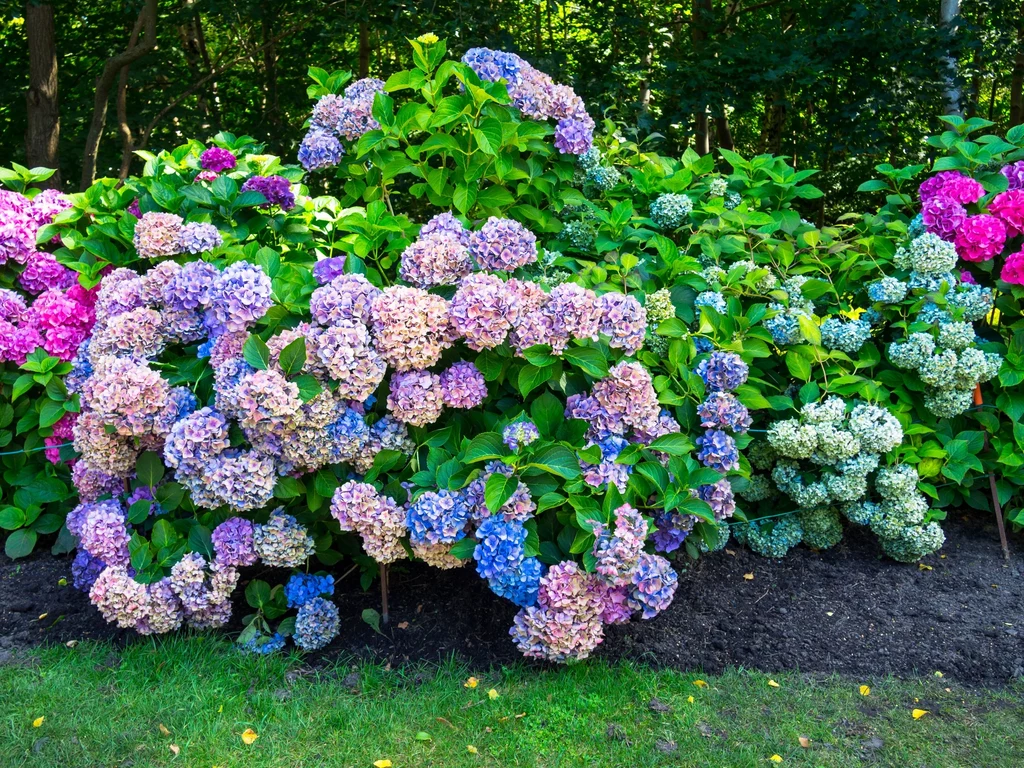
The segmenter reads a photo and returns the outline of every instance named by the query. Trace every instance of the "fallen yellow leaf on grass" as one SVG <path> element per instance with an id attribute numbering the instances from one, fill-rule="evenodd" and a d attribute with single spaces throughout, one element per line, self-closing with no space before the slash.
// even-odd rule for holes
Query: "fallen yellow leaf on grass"
<path id="1" fill-rule="evenodd" d="M 178 756 L 180 752 L 180 747 L 174 743 L 168 745 L 171 752 L 176 756 Z"/>
<path id="2" fill-rule="evenodd" d="M 694 697 L 692 695 L 687 697 L 689 698 L 687 699 L 688 703 L 694 703 L 695 701 Z"/>
<path id="3" fill-rule="evenodd" d="M 467 745 L 467 752 L 471 754 L 478 754 L 478 749 L 473 745 Z"/>
<path id="4" fill-rule="evenodd" d="M 810 739 L 804 736 L 800 736 L 798 739 L 799 743 L 802 748 L 808 748 L 811 742 Z"/>
<path id="5" fill-rule="evenodd" d="M 929 713 L 929 711 L 921 709 L 912 709 L 912 715 L 915 720 L 922 718 L 925 715 Z"/>
<path id="6" fill-rule="evenodd" d="M 41 727 L 45 720 L 45 716 L 41 716 L 32 721 L 32 726 L 36 728 Z"/>
<path id="7" fill-rule="evenodd" d="M 253 744 L 258 738 L 257 732 L 250 728 L 248 728 L 241 734 L 241 738 L 244 744 L 249 745 Z"/>
<path id="8" fill-rule="evenodd" d="M 771 679 L 769 679 L 767 683 L 769 687 L 777 688 L 781 688 L 780 684 L 775 681 Z"/>
<path id="9" fill-rule="evenodd" d="M 500 695 L 497 690 L 492 688 L 488 692 L 488 697 L 492 700 L 496 700 Z"/>
<path id="10" fill-rule="evenodd" d="M 474 677 L 469 677 L 467 681 L 464 683 L 464 687 L 468 688 L 473 689 L 477 687 L 479 683 L 478 679 Z"/>
<path id="11" fill-rule="evenodd" d="M 944 676 L 942 672 L 940 671 L 935 671 L 934 676 L 938 678 L 942 678 Z"/>
<path id="12" fill-rule="evenodd" d="M 871 688 L 867 685 L 862 685 L 859 687 L 859 691 L 862 696 L 868 696 L 871 692 Z"/>
<path id="13" fill-rule="evenodd" d="M 158 724 L 158 728 L 160 732 L 163 736 L 170 736 L 171 732 L 166 727 L 163 723 Z"/>
<path id="14" fill-rule="evenodd" d="M 383 760 L 378 760 L 373 763 L 374 768 L 392 768 L 392 762 L 388 759 L 381 759 Z"/>
<path id="15" fill-rule="evenodd" d="M 779 763 L 783 762 L 783 758 L 779 755 L 778 754 L 774 754 L 769 758 L 772 762 Z"/>
<path id="16" fill-rule="evenodd" d="M 933 567 L 925 564 L 923 563 L 919 563 L 918 566 L 920 571 L 932 571 Z"/>
<path id="17" fill-rule="evenodd" d="M 708 686 L 707 682 L 701 679 L 700 679 L 693 681 L 694 685 L 700 688 L 705 688 Z"/>
<path id="18" fill-rule="evenodd" d="M 754 578 L 754 574 L 755 573 L 752 572 L 744 574 L 743 578 L 746 580 L 753 580 Z"/>

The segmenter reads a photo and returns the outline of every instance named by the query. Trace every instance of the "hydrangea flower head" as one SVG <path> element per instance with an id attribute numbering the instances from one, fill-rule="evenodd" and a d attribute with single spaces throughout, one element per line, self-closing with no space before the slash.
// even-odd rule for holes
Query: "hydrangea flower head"
<path id="1" fill-rule="evenodd" d="M 520 448 L 529 445 L 539 439 L 540 435 L 536 425 L 531 421 L 524 419 L 519 419 L 507 425 L 503 431 L 503 441 L 508 448 L 514 452 L 518 452 Z"/>
<path id="2" fill-rule="evenodd" d="M 422 494 L 408 507 L 407 518 L 410 540 L 414 544 L 451 544 L 465 537 L 465 527 L 469 517 L 469 506 L 461 495 L 445 490 L 437 492 L 427 492 Z"/>
<path id="3" fill-rule="evenodd" d="M 503 577 L 519 568 L 524 558 L 524 547 L 528 533 L 522 523 L 517 521 L 506 521 L 503 517 L 495 515 L 484 520 L 479 526 L 475 534 L 478 543 L 473 553 L 479 575 L 486 579 Z"/>
<path id="4" fill-rule="evenodd" d="M 300 607 L 296 617 L 295 630 L 295 643 L 301 648 L 307 651 L 320 649 L 328 644 L 339 633 L 340 621 L 338 610 L 334 603 L 322 597 L 316 597 Z"/>
<path id="5" fill-rule="evenodd" d="M 1007 235 L 1006 227 L 1000 219 L 995 216 L 984 214 L 968 217 L 958 229 L 955 235 L 955 243 L 958 255 L 965 261 L 974 262 L 986 261 L 992 259 L 1002 251 Z"/>
<path id="6" fill-rule="evenodd" d="M 296 202 L 295 194 L 292 192 L 290 182 L 284 177 L 277 175 L 267 177 L 259 176 L 252 176 L 244 182 L 241 189 L 243 192 L 250 191 L 257 191 L 263 195 L 267 202 L 258 206 L 262 209 L 269 209 L 275 205 L 286 211 L 292 209 Z"/>
<path id="7" fill-rule="evenodd" d="M 442 400 L 445 405 L 455 408 L 470 409 L 478 407 L 486 398 L 488 393 L 486 379 L 473 362 L 460 361 L 455 363 L 440 374 L 440 381 Z"/>
<path id="8" fill-rule="evenodd" d="M 286 599 L 286 603 L 289 608 L 297 608 L 304 605 L 317 597 L 333 595 L 335 587 L 334 580 L 331 576 L 302 573 L 294 573 L 285 585 L 284 591 Z"/>
<path id="9" fill-rule="evenodd" d="M 204 150 L 200 157 L 200 165 L 204 170 L 213 171 L 219 173 L 233 169 L 237 166 L 237 161 L 233 153 L 229 150 L 214 146 Z"/>
<path id="10" fill-rule="evenodd" d="M 239 517 L 231 517 L 215 527 L 211 537 L 217 561 L 228 566 L 239 567 L 253 565 L 258 559 L 254 546 L 254 526 L 250 521 Z"/>
<path id="11" fill-rule="evenodd" d="M 716 351 L 711 353 L 709 357 L 699 363 L 695 372 L 700 375 L 709 391 L 733 391 L 746 382 L 749 371 L 747 364 L 736 353 Z"/>
<path id="12" fill-rule="evenodd" d="M 145 213 L 139 220 L 136 225 L 133 239 L 136 250 L 140 257 L 151 259 L 172 256 L 180 253 L 180 235 L 183 222 L 180 216 L 168 213 Z"/>
<path id="13" fill-rule="evenodd" d="M 510 272 L 527 264 L 535 262 L 537 258 L 537 247 L 536 236 L 516 220 L 490 217 L 481 229 L 471 233 L 469 249 L 471 254 L 482 269 Z"/>

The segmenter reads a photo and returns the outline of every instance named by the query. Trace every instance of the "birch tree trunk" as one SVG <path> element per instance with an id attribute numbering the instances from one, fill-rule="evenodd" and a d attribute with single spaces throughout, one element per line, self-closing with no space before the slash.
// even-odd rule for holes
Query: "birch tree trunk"
<path id="1" fill-rule="evenodd" d="M 956 83 L 957 75 L 957 62 L 950 50 L 943 58 L 947 72 L 945 79 L 947 84 L 945 93 L 946 103 L 946 115 L 961 115 L 960 101 L 961 95 Z M 959 14 L 960 6 L 960 0 L 940 0 L 940 22 L 948 28 L 951 36 L 955 36 L 957 31 L 955 20 Z"/>

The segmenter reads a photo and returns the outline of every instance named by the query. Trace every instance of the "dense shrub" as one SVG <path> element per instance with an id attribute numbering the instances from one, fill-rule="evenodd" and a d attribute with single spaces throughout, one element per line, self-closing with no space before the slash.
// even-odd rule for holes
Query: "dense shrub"
<path id="1" fill-rule="evenodd" d="M 766 556 L 780 557 L 798 543 L 822 550 L 840 541 L 845 522 L 868 526 L 894 559 L 913 562 L 941 547 L 943 508 L 958 502 L 984 508 L 981 488 L 996 471 L 1004 504 L 1016 488 L 1018 296 L 1021 205 L 1013 190 L 1024 136 L 967 140 L 984 122 L 957 123 L 938 142 L 953 153 L 922 186 L 923 218 L 911 220 L 917 203 L 905 189 L 924 168 L 892 169 L 865 191 L 892 188 L 882 211 L 818 229 L 800 217 L 800 205 L 822 194 L 781 158 L 736 156 L 664 158 L 589 117 L 575 94 L 512 54 L 473 48 L 461 62 L 445 60 L 444 43 L 425 37 L 413 42 L 415 68 L 380 82 L 315 70 L 311 127 L 297 156 L 314 179 L 231 134 L 146 156 L 146 173 L 121 185 L 105 180 L 78 196 L 35 239 L 54 244 L 54 262 L 80 274 L 68 291 L 90 295 L 95 326 L 70 363 L 32 351 L 21 375 L 66 374 L 61 411 L 76 412 L 74 480 L 81 503 L 67 517 L 66 532 L 80 541 L 74 576 L 109 621 L 147 633 L 224 624 L 242 567 L 286 568 L 281 585 L 250 578 L 244 648 L 272 652 L 291 635 L 303 650 L 325 646 L 339 629 L 331 578 L 315 571 L 352 557 L 369 585 L 380 565 L 415 558 L 441 568 L 466 567 L 521 608 L 510 634 L 525 655 L 560 661 L 584 658 L 601 642 L 604 624 L 654 617 L 670 603 L 679 581 L 667 557 L 721 550 L 732 536 Z M 306 181 L 342 195 L 310 198 Z"/>

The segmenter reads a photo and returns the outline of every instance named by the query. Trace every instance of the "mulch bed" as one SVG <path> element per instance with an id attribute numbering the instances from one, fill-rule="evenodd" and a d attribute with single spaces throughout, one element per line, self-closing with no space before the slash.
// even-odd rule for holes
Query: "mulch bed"
<path id="1" fill-rule="evenodd" d="M 767 560 L 733 544 L 726 553 L 705 557 L 682 573 L 673 606 L 654 620 L 607 628 L 598 656 L 609 660 L 632 659 L 661 666 L 717 672 L 730 665 L 770 671 L 795 670 L 876 676 L 942 673 L 965 684 L 997 684 L 1024 677 L 1024 553 L 1019 535 L 1011 538 L 1011 562 L 1004 562 L 993 525 L 983 525 L 977 516 L 956 517 L 946 522 L 947 545 L 921 567 L 882 560 L 876 540 L 858 529 L 850 530 L 840 545 L 824 553 L 798 548 L 782 561 Z M 341 612 L 342 632 L 332 645 L 312 658 L 313 663 L 348 654 L 397 663 L 439 660 L 453 655 L 479 667 L 522 660 L 507 634 L 517 608 L 491 594 L 484 582 L 465 570 L 440 571 L 413 563 L 392 570 L 390 595 L 391 623 L 380 635 L 360 618 L 364 608 L 380 608 L 377 588 L 362 592 L 355 574 L 340 582 L 335 598 Z M 0 555 L 0 661 L 22 648 L 78 640 L 112 640 L 117 646 L 139 641 L 136 636 L 105 623 L 83 594 L 70 587 L 70 559 L 41 553 L 14 563 Z M 235 621 L 247 609 L 239 604 Z"/>

